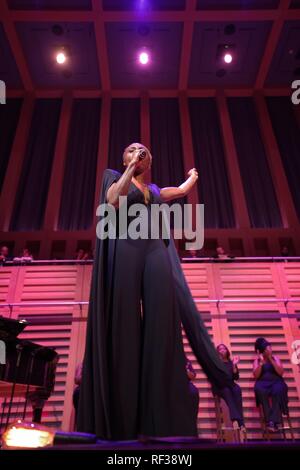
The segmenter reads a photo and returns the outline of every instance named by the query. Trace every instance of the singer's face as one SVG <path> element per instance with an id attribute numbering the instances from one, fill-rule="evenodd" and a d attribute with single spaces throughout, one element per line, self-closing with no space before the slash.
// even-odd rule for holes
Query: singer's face
<path id="1" fill-rule="evenodd" d="M 140 160 L 140 161 L 137 166 L 134 174 L 137 175 L 141 174 L 147 171 L 151 167 L 152 157 L 149 150 L 143 144 L 139 143 L 131 143 L 125 150 L 123 156 L 123 162 L 125 166 L 129 166 L 128 165 L 132 159 L 139 151 L 144 150 L 146 153 L 146 157 Z"/>

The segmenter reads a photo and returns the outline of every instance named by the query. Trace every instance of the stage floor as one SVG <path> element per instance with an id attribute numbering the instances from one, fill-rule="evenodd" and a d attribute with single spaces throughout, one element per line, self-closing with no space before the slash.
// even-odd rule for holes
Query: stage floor
<path id="1" fill-rule="evenodd" d="M 184 451 L 193 451 L 204 450 L 208 452 L 223 452 L 235 450 L 250 450 L 271 449 L 294 450 L 300 450 L 300 439 L 295 441 L 279 439 L 273 439 L 269 441 L 253 440 L 242 443 L 221 443 L 214 440 L 204 439 L 198 439 L 170 438 L 168 439 L 150 439 L 146 441 L 103 441 L 99 440 L 94 443 L 87 443 L 83 444 L 78 442 L 63 442 L 57 443 L 46 450 L 88 450 L 120 452 L 127 451 L 168 451 L 172 452 L 177 450 Z"/>

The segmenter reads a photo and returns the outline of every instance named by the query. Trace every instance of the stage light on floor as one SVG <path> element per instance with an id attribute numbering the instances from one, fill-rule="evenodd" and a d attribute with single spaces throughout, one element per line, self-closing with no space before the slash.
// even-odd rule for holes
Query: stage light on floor
<path id="1" fill-rule="evenodd" d="M 3 444 L 3 449 L 31 449 L 49 446 L 53 444 L 55 433 L 56 432 L 38 424 L 34 423 L 28 423 L 18 420 L 17 422 L 9 426 L 2 436 Z"/>

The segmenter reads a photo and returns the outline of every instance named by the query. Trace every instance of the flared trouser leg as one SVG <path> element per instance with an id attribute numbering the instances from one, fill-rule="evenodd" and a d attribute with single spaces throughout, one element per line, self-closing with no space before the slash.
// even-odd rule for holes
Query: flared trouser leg
<path id="1" fill-rule="evenodd" d="M 110 337 L 108 342 L 110 350 L 108 351 L 110 388 L 110 410 L 112 434 L 112 439 L 132 439 L 137 437 L 139 422 L 139 392 L 141 356 L 141 294 L 143 263 L 144 245 L 142 240 L 117 240 L 114 275 L 114 297 L 112 301 L 112 306 L 109 333 Z"/>
<path id="2" fill-rule="evenodd" d="M 141 394 L 140 399 L 141 421 L 140 426 L 142 434 L 154 436 L 197 435 L 196 422 L 190 397 L 188 380 L 185 368 L 185 358 L 183 348 L 180 319 L 175 304 L 174 287 L 169 256 L 163 240 L 149 241 L 146 254 L 143 276 L 143 344 Z"/>
<path id="3" fill-rule="evenodd" d="M 238 420 L 239 425 L 244 425 L 243 412 L 242 396 L 241 389 L 238 384 L 233 384 L 232 388 L 224 387 L 221 391 L 220 395 L 225 401 L 229 409 L 230 415 L 232 421 Z"/>
<path id="4" fill-rule="evenodd" d="M 110 329 L 110 364 L 111 414 L 113 439 L 131 439 L 139 434 L 153 436 L 195 435 L 197 431 L 188 386 L 182 340 L 180 319 L 174 301 L 174 288 L 168 252 L 162 240 L 117 240 L 117 244 L 114 274 L 114 295 Z"/>

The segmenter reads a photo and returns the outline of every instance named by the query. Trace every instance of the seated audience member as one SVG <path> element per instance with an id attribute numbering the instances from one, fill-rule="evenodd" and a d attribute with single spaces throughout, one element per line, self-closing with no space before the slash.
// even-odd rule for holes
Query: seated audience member
<path id="1" fill-rule="evenodd" d="M 13 262 L 19 262 L 24 263 L 31 262 L 33 259 L 33 257 L 28 248 L 24 248 L 21 253 L 19 257 L 17 257 L 13 258 Z"/>
<path id="2" fill-rule="evenodd" d="M 217 349 L 218 353 L 221 359 L 228 370 L 229 373 L 232 378 L 232 383 L 231 387 L 225 386 L 222 388 L 212 387 L 213 394 L 223 398 L 227 405 L 229 410 L 231 420 L 235 429 L 241 428 L 240 429 L 245 432 L 244 418 L 243 415 L 242 394 L 240 386 L 235 382 L 239 377 L 239 372 L 237 366 L 239 362 L 239 357 L 235 357 L 231 359 L 229 350 L 226 345 L 222 344 L 218 344 Z"/>
<path id="3" fill-rule="evenodd" d="M 291 256 L 289 252 L 289 248 L 285 245 L 283 247 L 282 245 L 281 252 L 281 257 L 287 257 Z"/>
<path id="4" fill-rule="evenodd" d="M 214 257 L 215 259 L 222 260 L 229 260 L 233 258 L 234 258 L 234 256 L 227 254 L 222 246 L 218 246 L 216 249 L 216 253 Z"/>
<path id="5" fill-rule="evenodd" d="M 11 257 L 9 254 L 9 250 L 7 246 L 3 245 L 0 248 L 0 265 L 4 265 L 6 261 L 11 261 L 12 258 Z"/>
<path id="6" fill-rule="evenodd" d="M 87 250 L 89 251 L 85 251 L 82 259 L 85 260 L 91 260 L 93 259 L 93 255 L 92 250 Z"/>
<path id="7" fill-rule="evenodd" d="M 191 360 L 190 362 L 187 358 L 186 361 L 186 368 L 187 374 L 189 381 L 189 388 L 191 400 L 191 404 L 193 408 L 194 413 L 195 427 L 195 436 L 198 436 L 197 423 L 198 416 L 199 400 L 199 393 L 198 388 L 194 385 L 193 381 L 196 377 L 196 372 L 192 365 Z"/>
<path id="8" fill-rule="evenodd" d="M 284 372 L 283 367 L 279 358 L 272 354 L 272 348 L 270 343 L 265 338 L 261 337 L 255 341 L 255 350 L 257 354 L 257 358 L 254 360 L 253 369 L 253 373 L 256 380 L 255 387 L 254 387 L 257 405 L 262 405 L 265 420 L 268 430 L 272 432 L 276 431 L 277 427 L 282 421 L 281 413 L 286 414 L 288 413 L 288 387 L 282 377 Z"/>
<path id="9" fill-rule="evenodd" d="M 198 251 L 193 249 L 191 250 L 187 250 L 187 256 L 191 258 L 197 258 L 198 256 Z"/>
<path id="10" fill-rule="evenodd" d="M 76 260 L 82 260 L 84 256 L 85 253 L 84 249 L 81 248 L 77 250 L 75 257 Z"/>
<path id="11" fill-rule="evenodd" d="M 88 260 L 92 260 L 93 259 L 93 255 L 92 250 L 85 250 L 81 248 L 76 252 L 76 256 L 75 259 L 78 260 L 84 261 Z"/>

